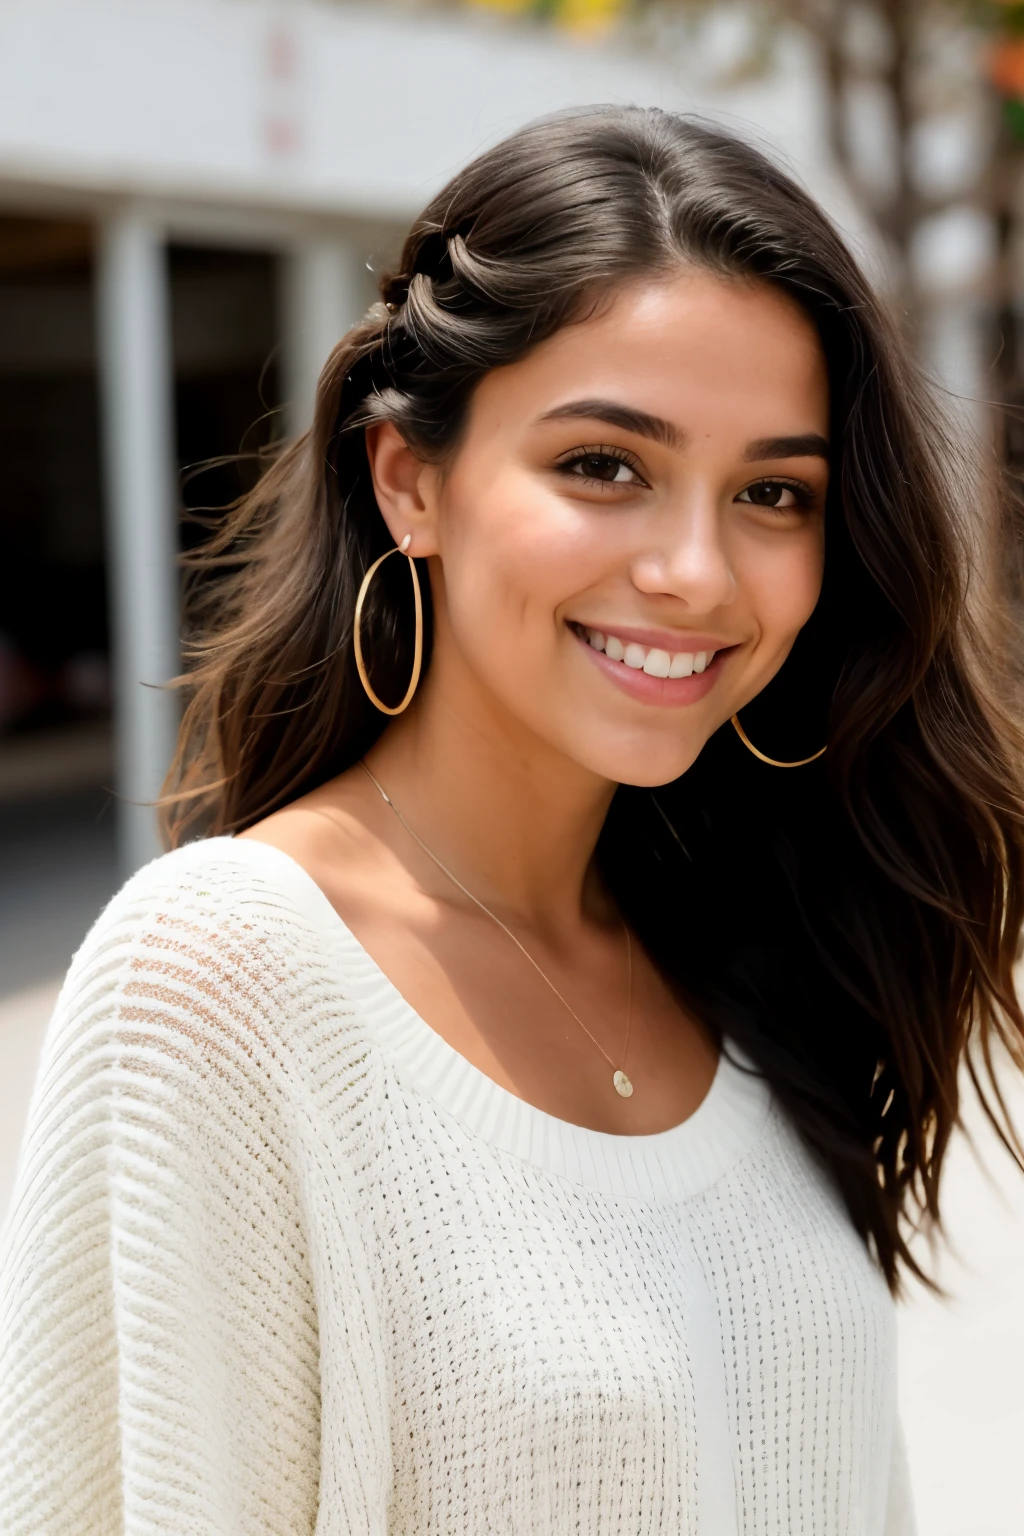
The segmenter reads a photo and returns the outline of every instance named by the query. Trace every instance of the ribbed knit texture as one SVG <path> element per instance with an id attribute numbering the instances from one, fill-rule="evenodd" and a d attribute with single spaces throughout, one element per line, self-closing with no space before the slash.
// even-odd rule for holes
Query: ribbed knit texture
<path id="1" fill-rule="evenodd" d="M 293 860 L 255 842 L 215 839 L 163 857 L 136 876 L 112 902 L 75 958 L 47 1036 L 3 1252 L 0 1311 L 0 1529 L 11 1536 L 174 1533 L 178 1536 L 457 1536 L 906 1536 L 913 1530 L 895 1412 L 895 1321 L 887 1292 L 832 1189 L 759 1080 L 723 1059 L 708 1097 L 690 1121 L 659 1135 L 621 1138 L 568 1125 L 515 1099 L 459 1056 L 410 1009 Z"/>

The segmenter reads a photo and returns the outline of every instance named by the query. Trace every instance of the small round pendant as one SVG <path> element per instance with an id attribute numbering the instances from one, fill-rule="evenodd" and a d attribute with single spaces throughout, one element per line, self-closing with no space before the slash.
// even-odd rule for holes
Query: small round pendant
<path id="1" fill-rule="evenodd" d="M 613 1076 L 613 1084 L 618 1094 L 623 1097 L 630 1097 L 633 1092 L 633 1085 L 625 1072 L 620 1069 L 615 1072 Z"/>

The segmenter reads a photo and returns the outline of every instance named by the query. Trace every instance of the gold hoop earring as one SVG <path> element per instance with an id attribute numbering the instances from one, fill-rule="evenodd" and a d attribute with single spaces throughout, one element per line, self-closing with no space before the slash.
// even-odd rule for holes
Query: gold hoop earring
<path id="1" fill-rule="evenodd" d="M 394 547 L 378 557 L 364 575 L 356 600 L 353 633 L 355 663 L 361 683 L 370 700 L 378 710 L 390 716 L 399 715 L 409 706 L 419 682 L 422 662 L 423 630 L 422 595 L 414 558 L 406 552 L 412 536 L 407 534 L 401 547 Z M 375 573 L 385 560 L 395 553 L 404 554 L 408 561 L 413 584 L 415 619 L 414 653 L 410 680 L 404 697 L 396 707 L 389 706 L 380 699 L 372 688 L 364 660 L 361 639 L 361 623 L 365 599 Z"/>
<path id="2" fill-rule="evenodd" d="M 739 719 L 738 714 L 734 714 L 731 718 L 731 722 L 744 746 L 760 761 L 770 766 L 778 768 L 796 768 L 808 765 L 823 756 L 827 749 L 826 745 L 813 754 L 803 759 L 788 762 L 772 759 L 755 747 L 747 735 Z"/>

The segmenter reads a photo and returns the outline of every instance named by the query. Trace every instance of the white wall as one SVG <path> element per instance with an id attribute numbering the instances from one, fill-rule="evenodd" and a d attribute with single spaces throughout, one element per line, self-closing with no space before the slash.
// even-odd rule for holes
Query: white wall
<path id="1" fill-rule="evenodd" d="M 262 0 L 0 0 L 0 182 L 55 186 L 325 212 L 407 217 L 470 155 L 534 116 L 574 103 L 631 101 L 712 112 L 769 139 L 849 227 L 860 222 L 825 160 L 819 90 L 810 58 L 794 43 L 783 50 L 782 74 L 722 93 L 705 90 L 691 51 L 659 58 L 621 42 L 585 46 L 525 28 L 364 5 Z"/>

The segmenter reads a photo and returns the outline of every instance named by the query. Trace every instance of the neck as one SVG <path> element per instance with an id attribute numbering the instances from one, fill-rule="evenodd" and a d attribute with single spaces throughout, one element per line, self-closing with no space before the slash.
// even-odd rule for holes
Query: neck
<path id="1" fill-rule="evenodd" d="M 593 869 L 593 852 L 616 786 L 573 762 L 508 717 L 496 699 L 442 689 L 434 669 L 413 706 L 390 726 L 367 756 L 368 767 L 406 820 L 431 850 L 479 900 L 529 924 L 557 931 L 586 915 L 601 916 L 604 905 Z"/>

